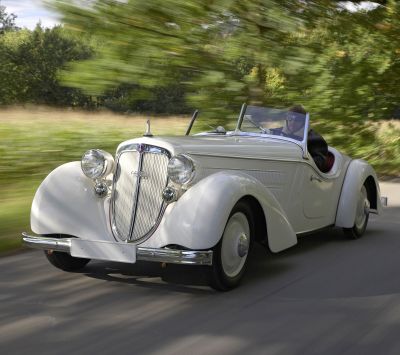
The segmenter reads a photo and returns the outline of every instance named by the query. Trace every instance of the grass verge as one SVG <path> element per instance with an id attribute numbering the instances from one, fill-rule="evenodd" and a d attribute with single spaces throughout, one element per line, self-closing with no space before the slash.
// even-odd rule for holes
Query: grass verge
<path id="1" fill-rule="evenodd" d="M 93 113 L 57 110 L 40 107 L 14 108 L 0 111 L 0 195 L 2 196 L 0 206 L 0 254 L 21 247 L 21 232 L 30 230 L 30 206 L 36 190 L 40 183 L 48 173 L 61 164 L 72 161 L 80 160 L 83 153 L 87 150 L 93 148 L 99 148 L 114 153 L 119 143 L 125 140 L 142 135 L 145 130 L 145 122 L 150 117 L 142 116 L 132 116 L 118 115 L 106 112 Z M 175 134 L 183 134 L 189 121 L 190 117 L 151 117 L 153 133 L 158 135 Z"/>

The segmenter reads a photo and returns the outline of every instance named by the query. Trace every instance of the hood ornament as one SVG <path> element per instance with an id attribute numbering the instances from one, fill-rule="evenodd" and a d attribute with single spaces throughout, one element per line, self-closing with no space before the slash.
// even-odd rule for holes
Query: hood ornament
<path id="1" fill-rule="evenodd" d="M 148 119 L 146 123 L 146 132 L 142 135 L 145 137 L 151 137 L 154 135 L 151 133 L 150 126 L 150 119 Z"/>

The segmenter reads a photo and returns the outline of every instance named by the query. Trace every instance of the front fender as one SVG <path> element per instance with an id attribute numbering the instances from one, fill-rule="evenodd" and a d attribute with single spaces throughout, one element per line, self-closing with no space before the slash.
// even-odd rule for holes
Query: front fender
<path id="1" fill-rule="evenodd" d="M 191 249 L 208 249 L 217 244 L 221 237 L 231 211 L 238 200 L 245 196 L 252 196 L 258 200 L 264 212 L 267 227 L 269 246 L 272 252 L 278 252 L 297 243 L 297 238 L 284 212 L 273 194 L 257 180 L 246 174 L 237 172 L 233 173 L 224 171 L 210 175 L 199 182 L 184 193 L 178 201 L 170 205 L 165 214 L 163 220 L 155 234 L 144 244 L 154 247 L 158 245 L 178 244 Z"/>
<path id="2" fill-rule="evenodd" d="M 382 207 L 380 197 L 380 190 L 378 180 L 374 170 L 365 160 L 358 159 L 351 162 L 346 173 L 339 201 L 335 225 L 339 227 L 350 228 L 354 227 L 358 197 L 361 189 L 366 180 L 370 177 L 373 179 L 376 191 L 376 201 L 374 201 L 376 205 L 376 213 L 381 213 Z"/>
<path id="3" fill-rule="evenodd" d="M 31 215 L 31 228 L 34 233 L 42 235 L 51 234 L 62 234 L 78 236 L 84 239 L 93 240 L 114 240 L 108 221 L 109 202 L 109 198 L 100 198 L 95 195 L 92 181 L 83 174 L 80 166 L 80 162 L 72 162 L 63 165 L 52 171 L 45 179 L 39 187 L 36 193 L 32 204 Z"/>

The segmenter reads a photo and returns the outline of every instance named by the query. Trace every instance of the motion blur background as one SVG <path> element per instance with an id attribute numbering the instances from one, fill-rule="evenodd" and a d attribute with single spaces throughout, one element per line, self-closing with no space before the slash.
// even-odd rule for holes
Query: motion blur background
<path id="1" fill-rule="evenodd" d="M 400 176 L 400 91 L 398 86 L 400 70 L 400 3 L 392 0 L 371 2 L 360 1 L 246 0 L 169 0 L 13 1 L 0 1 L 0 253 L 20 247 L 20 232 L 29 229 L 30 202 L 41 180 L 55 167 L 67 161 L 79 160 L 83 152 L 94 147 L 114 152 L 118 143 L 143 133 L 145 119 L 151 116 L 154 134 L 183 134 L 191 113 L 195 108 L 207 114 L 211 125 L 220 124 L 237 114 L 243 102 L 259 105 L 285 107 L 301 102 L 311 114 L 312 125 L 325 136 L 329 144 L 352 156 L 369 160 L 381 177 Z"/>

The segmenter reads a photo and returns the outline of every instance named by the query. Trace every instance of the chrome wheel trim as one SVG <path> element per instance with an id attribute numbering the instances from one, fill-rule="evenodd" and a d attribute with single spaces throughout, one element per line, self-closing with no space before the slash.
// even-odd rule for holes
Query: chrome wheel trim
<path id="1" fill-rule="evenodd" d="M 367 191 L 365 187 L 366 186 L 362 186 L 357 204 L 355 223 L 355 227 L 359 229 L 363 228 L 369 213 L 370 205 L 367 195 Z"/>
<path id="2" fill-rule="evenodd" d="M 230 217 L 227 224 L 222 237 L 221 254 L 221 262 L 224 273 L 229 277 L 234 278 L 240 273 L 243 268 L 247 258 L 250 239 L 250 230 L 249 223 L 245 214 L 241 212 L 238 212 Z"/>

